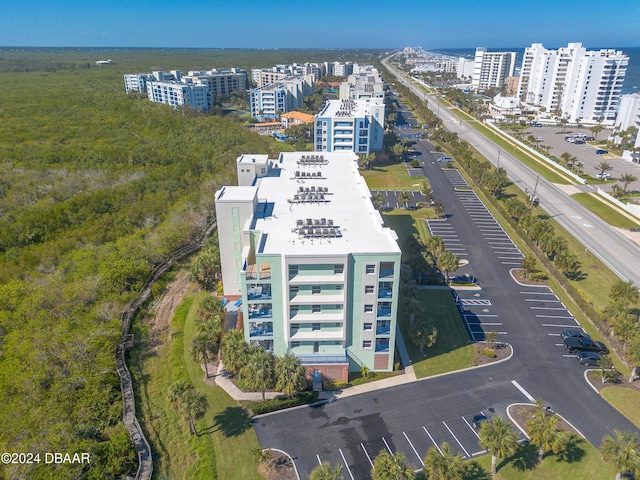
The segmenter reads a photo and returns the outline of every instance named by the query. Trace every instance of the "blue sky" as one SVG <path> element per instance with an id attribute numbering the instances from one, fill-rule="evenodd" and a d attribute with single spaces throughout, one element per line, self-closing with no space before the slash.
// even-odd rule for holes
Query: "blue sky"
<path id="1" fill-rule="evenodd" d="M 564 46 L 569 42 L 581 42 L 588 47 L 640 47 L 640 0 L 617 0 L 613 2 L 590 0 L 542 0 L 534 1 L 506 0 L 463 1 L 455 0 L 417 0 L 395 1 L 367 0 L 303 2 L 265 0 L 240 2 L 213 0 L 190 1 L 180 0 L 1 0 L 0 5 L 0 46 L 156 47 L 281 48 L 394 48 L 419 45 L 426 48 L 485 47 L 523 47 L 535 42 L 550 47 Z"/>

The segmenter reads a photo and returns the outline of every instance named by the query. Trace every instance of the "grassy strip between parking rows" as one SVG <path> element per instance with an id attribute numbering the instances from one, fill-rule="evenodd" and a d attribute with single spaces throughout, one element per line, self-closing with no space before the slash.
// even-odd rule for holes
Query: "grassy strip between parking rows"
<path id="1" fill-rule="evenodd" d="M 496 479 L 501 480 L 581 480 L 585 478 L 602 479 L 615 479 L 616 471 L 612 465 L 604 462 L 598 450 L 587 441 L 580 440 L 577 445 L 564 456 L 548 454 L 541 463 L 537 463 L 537 446 L 531 444 L 527 446 L 522 446 L 514 457 L 499 463 Z M 491 466 L 491 455 L 485 455 L 469 462 L 477 462 L 485 472 L 490 472 Z M 487 480 L 491 476 L 480 473 L 476 476 L 464 477 L 468 480 Z"/>
<path id="2" fill-rule="evenodd" d="M 604 398 L 640 429 L 640 392 L 626 388 L 612 386 L 603 389 L 601 392 L 602 397 Z"/>
<path id="3" fill-rule="evenodd" d="M 623 215 L 608 205 L 599 198 L 589 193 L 578 193 L 573 195 L 571 197 L 609 224 L 615 227 L 628 229 L 640 227 L 638 223 Z"/>
<path id="4" fill-rule="evenodd" d="M 444 289 L 419 289 L 417 293 L 418 298 L 426 308 L 425 312 L 416 315 L 426 316 L 438 330 L 438 336 L 436 342 L 432 347 L 424 348 L 424 354 L 420 353 L 419 347 L 412 343 L 408 334 L 409 318 L 402 318 L 399 323 L 414 368 L 414 372 L 417 378 L 421 378 L 471 367 L 473 356 L 473 349 L 467 332 L 462 322 L 450 290 Z"/>
<path id="5" fill-rule="evenodd" d="M 236 478 L 259 480 L 256 461 L 249 452 L 259 446 L 256 435 L 249 421 L 248 415 L 219 387 L 206 384 L 203 379 L 204 375 L 201 367 L 191 360 L 189 353 L 192 340 L 195 335 L 196 314 L 199 304 L 209 293 L 201 293 L 194 296 L 186 297 L 176 311 L 168 331 L 151 334 L 144 331 L 146 324 L 141 327 L 141 336 L 148 339 L 153 336 L 156 346 L 147 340 L 135 350 L 131 363 L 131 370 L 140 391 L 136 391 L 140 416 L 154 453 L 154 478 L 227 479 Z M 199 434 L 194 436 L 189 435 L 187 424 L 178 413 L 172 410 L 166 400 L 170 385 L 179 380 L 190 381 L 206 398 L 209 406 L 206 415 L 196 425 Z"/>
<path id="6" fill-rule="evenodd" d="M 407 172 L 407 167 L 402 162 L 397 164 L 377 167 L 370 170 L 364 170 L 360 172 L 365 179 L 370 190 L 422 190 L 425 182 L 425 177 L 410 177 Z"/>

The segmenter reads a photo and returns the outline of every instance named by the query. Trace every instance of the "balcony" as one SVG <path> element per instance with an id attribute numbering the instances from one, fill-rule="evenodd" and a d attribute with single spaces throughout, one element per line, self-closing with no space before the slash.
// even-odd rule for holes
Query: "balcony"
<path id="1" fill-rule="evenodd" d="M 327 294 L 323 295 L 313 294 L 297 294 L 290 299 L 290 305 L 318 304 L 340 304 L 344 303 L 344 293 L 333 295 Z"/>
<path id="2" fill-rule="evenodd" d="M 271 289 L 269 285 L 247 285 L 247 297 L 249 301 L 264 300 L 271 300 Z"/>
<path id="3" fill-rule="evenodd" d="M 390 322 L 386 322 L 383 324 L 379 324 L 376 328 L 376 335 L 389 335 L 390 333 Z"/>
<path id="4" fill-rule="evenodd" d="M 379 289 L 378 292 L 378 298 L 391 298 L 393 295 L 393 290 L 391 289 Z"/>
<path id="5" fill-rule="evenodd" d="M 264 280 L 271 279 L 270 265 L 269 267 L 263 266 L 258 270 L 258 266 L 255 264 L 246 265 L 245 272 L 246 270 L 246 280 Z"/>
<path id="6" fill-rule="evenodd" d="M 390 278 L 394 276 L 394 270 L 392 269 L 380 269 L 379 276 L 379 278 Z"/>
<path id="7" fill-rule="evenodd" d="M 391 317 L 391 308 L 380 308 L 378 309 L 377 310 L 377 317 Z"/>
<path id="8" fill-rule="evenodd" d="M 273 337 L 273 326 L 272 322 L 268 322 L 260 323 L 251 322 L 249 325 L 249 335 L 252 339 L 252 337 Z"/>
<path id="9" fill-rule="evenodd" d="M 249 307 L 248 316 L 249 320 L 256 319 L 268 319 L 273 318 L 273 313 L 272 309 L 265 306 L 259 305 L 251 305 Z"/>
<path id="10" fill-rule="evenodd" d="M 375 352 L 378 353 L 388 353 L 389 351 L 389 340 L 383 341 L 376 340 Z"/>

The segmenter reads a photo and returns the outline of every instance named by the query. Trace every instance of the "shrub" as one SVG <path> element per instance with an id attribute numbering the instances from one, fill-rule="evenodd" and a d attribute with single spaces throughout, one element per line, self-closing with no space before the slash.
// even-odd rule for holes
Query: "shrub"
<path id="1" fill-rule="evenodd" d="M 482 355 L 484 355 L 489 358 L 496 358 L 497 354 L 496 354 L 495 350 L 494 350 L 490 348 L 486 348 L 481 351 Z"/>
<path id="2" fill-rule="evenodd" d="M 254 415 L 262 414 L 302 405 L 315 402 L 318 398 L 318 392 L 310 391 L 308 392 L 304 392 L 292 398 L 279 398 L 256 402 L 249 402 L 243 403 L 246 407 L 250 408 Z"/>

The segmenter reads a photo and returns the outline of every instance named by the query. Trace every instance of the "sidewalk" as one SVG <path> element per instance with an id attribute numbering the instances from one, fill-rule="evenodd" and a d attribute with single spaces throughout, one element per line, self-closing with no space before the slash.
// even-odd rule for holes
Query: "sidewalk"
<path id="1" fill-rule="evenodd" d="M 352 387 L 337 391 L 321 391 L 319 397 L 320 400 L 329 400 L 346 397 L 405 384 L 416 381 L 416 377 L 402 336 L 397 326 L 396 335 L 396 345 L 398 349 L 404 369 L 405 374 L 400 374 L 387 378 Z M 262 396 L 261 392 L 244 392 L 237 387 L 225 374 L 224 366 L 221 361 L 218 368 L 219 373 L 212 377 L 217 385 L 224 389 L 234 400 L 239 401 L 245 400 L 252 401 L 262 401 Z M 266 392 L 265 397 L 268 400 L 283 395 L 278 392 Z"/>

